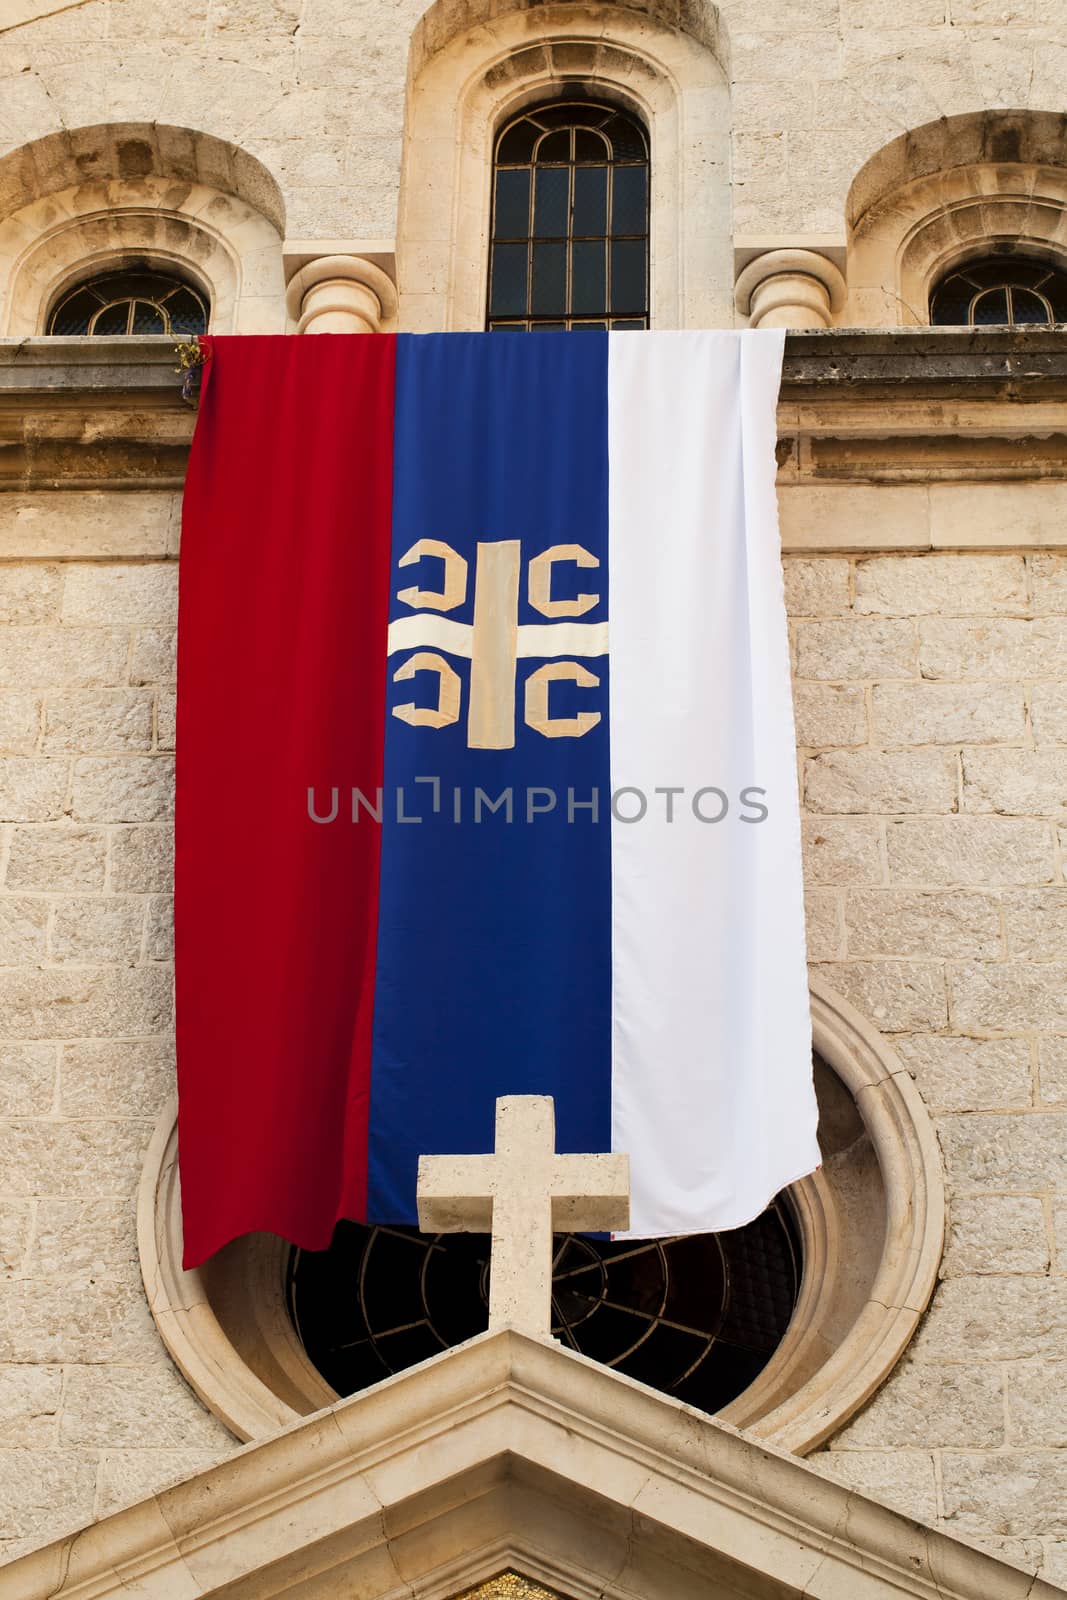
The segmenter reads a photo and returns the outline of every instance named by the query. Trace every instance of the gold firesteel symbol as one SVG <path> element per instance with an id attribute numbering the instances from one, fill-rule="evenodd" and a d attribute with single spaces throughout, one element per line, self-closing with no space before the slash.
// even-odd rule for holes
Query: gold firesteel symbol
<path id="1" fill-rule="evenodd" d="M 389 623 L 388 652 L 413 651 L 393 673 L 394 683 L 412 679 L 417 672 L 432 671 L 438 675 L 437 702 L 430 708 L 410 702 L 394 706 L 391 714 L 410 725 L 441 728 L 460 721 L 461 679 L 440 651 L 471 659 L 467 743 L 470 748 L 505 749 L 514 747 L 518 661 L 523 658 L 594 657 L 607 655 L 609 624 L 556 620 L 546 624 L 518 624 L 518 608 L 522 563 L 521 540 L 478 543 L 474 583 L 473 623 L 462 623 L 444 614 L 465 604 L 469 583 L 468 561 L 443 540 L 419 538 L 398 561 L 400 567 L 415 565 L 425 556 L 441 559 L 445 573 L 440 591 L 413 586 L 397 590 L 397 598 L 415 612 Z M 584 710 L 571 717 L 552 717 L 549 708 L 549 684 L 563 679 L 592 690 L 600 686 L 600 678 L 575 659 L 552 659 L 529 674 L 524 684 L 524 721 L 544 737 L 582 737 L 601 721 L 600 711 Z M 601 595 L 583 592 L 570 599 L 552 599 L 553 569 L 563 562 L 588 570 L 599 567 L 599 560 L 579 544 L 554 544 L 528 562 L 527 591 L 530 607 L 549 619 L 574 619 L 597 607 Z"/>

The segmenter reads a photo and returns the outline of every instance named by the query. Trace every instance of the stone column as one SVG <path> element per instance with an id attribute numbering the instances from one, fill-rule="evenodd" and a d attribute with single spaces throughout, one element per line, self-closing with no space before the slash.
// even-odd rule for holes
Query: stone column
<path id="1" fill-rule="evenodd" d="M 372 333 L 380 331 L 384 322 L 395 317 L 397 308 L 396 289 L 389 276 L 371 261 L 356 255 L 330 255 L 311 260 L 295 274 L 287 287 L 287 307 L 290 317 L 297 321 L 298 333 Z"/>
<path id="2" fill-rule="evenodd" d="M 740 272 L 735 285 L 735 304 L 740 314 L 749 316 L 751 327 L 783 327 L 791 329 L 815 329 L 832 326 L 834 314 L 843 306 L 846 295 L 845 278 L 830 258 L 813 251 L 799 248 L 770 250 L 756 257 Z"/>

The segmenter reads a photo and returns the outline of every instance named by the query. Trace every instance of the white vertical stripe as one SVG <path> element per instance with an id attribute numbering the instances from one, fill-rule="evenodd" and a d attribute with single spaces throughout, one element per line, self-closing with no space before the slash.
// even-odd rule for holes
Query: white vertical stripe
<path id="1" fill-rule="evenodd" d="M 758 1215 L 777 1191 L 819 1164 L 812 1082 L 795 747 L 774 478 L 775 417 L 784 335 L 779 331 L 611 334 L 609 365 L 611 787 L 639 789 L 649 801 L 642 821 L 613 821 L 613 1147 L 631 1156 L 633 1236 L 733 1228 Z M 725 791 L 730 809 L 721 822 L 700 822 L 693 813 L 694 796 L 710 786 Z M 767 820 L 742 822 L 741 790 L 764 788 Z M 666 787 L 675 787 L 674 822 L 666 822 Z M 628 816 L 639 808 L 636 797 L 624 796 L 617 809 Z M 701 808 L 714 817 L 722 802 L 707 794 Z"/>

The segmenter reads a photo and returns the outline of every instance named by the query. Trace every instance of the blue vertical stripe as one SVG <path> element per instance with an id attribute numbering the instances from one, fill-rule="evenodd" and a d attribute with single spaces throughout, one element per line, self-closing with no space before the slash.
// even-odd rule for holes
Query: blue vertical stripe
<path id="1" fill-rule="evenodd" d="M 530 604 L 530 561 L 556 545 L 580 545 L 600 562 L 595 569 L 560 560 L 552 570 L 552 600 L 595 594 L 598 603 L 576 619 L 586 626 L 606 622 L 608 572 L 607 336 L 599 334 L 401 336 L 398 343 L 390 618 L 415 631 L 389 659 L 379 931 L 371 1080 L 368 1217 L 372 1221 L 414 1222 L 417 1159 L 421 1153 L 469 1153 L 492 1150 L 495 1098 L 503 1093 L 550 1093 L 555 1099 L 559 1150 L 610 1149 L 610 841 L 607 659 L 571 648 L 554 657 L 525 657 L 491 675 L 497 690 L 515 673 L 514 747 L 473 749 L 468 742 L 472 663 L 458 639 L 477 640 L 474 597 L 481 573 L 487 634 L 504 639 L 509 618 L 488 603 L 490 566 L 498 556 L 518 569 L 517 628 L 561 626 Z M 554 721 L 599 711 L 600 721 L 581 736 L 550 737 L 525 722 L 525 682 L 550 659 L 573 660 L 600 681 L 594 686 L 555 678 L 547 687 L 548 716 Z M 441 726 L 413 726 L 392 714 L 402 704 L 453 712 L 428 653 L 444 661 L 459 680 L 458 719 Z M 458 561 L 431 553 L 400 567 L 400 559 L 419 540 L 441 541 L 468 563 L 463 593 L 457 587 Z M 448 610 L 397 599 L 399 589 L 443 592 L 446 569 L 454 575 Z M 495 801 L 510 789 L 513 809 L 472 819 L 476 789 Z M 556 807 L 527 821 L 529 791 L 549 791 Z M 587 801 L 598 792 L 599 820 L 567 803 Z M 511 545 L 504 553 L 479 551 L 478 545 Z M 548 806 L 546 794 L 534 792 L 533 806 Z"/>

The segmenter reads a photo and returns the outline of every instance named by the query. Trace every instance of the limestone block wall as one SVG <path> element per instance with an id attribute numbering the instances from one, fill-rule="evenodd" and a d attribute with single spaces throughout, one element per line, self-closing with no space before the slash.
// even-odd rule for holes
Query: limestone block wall
<path id="1" fill-rule="evenodd" d="M 87 5 L 54 7 L 42 0 L 52 14 L 0 29 L 0 153 L 61 129 L 122 122 L 160 122 L 215 134 L 253 152 L 275 176 L 286 198 L 288 233 L 295 238 L 391 237 L 394 229 L 408 35 L 423 8 L 419 0 L 384 6 L 372 0 L 193 0 L 178 10 L 161 0 L 90 0 Z M 13 0 L 15 13 L 30 9 Z"/>
<path id="2" fill-rule="evenodd" d="M 176 562 L 0 563 L 0 1555 L 10 1556 L 214 1459 L 235 1442 L 198 1402 L 168 1359 L 147 1309 L 136 1256 L 134 1201 L 143 1153 L 159 1110 L 173 1090 L 171 904 Z M 81 520 L 75 496 L 67 528 Z"/>
<path id="3" fill-rule="evenodd" d="M 1057 554 L 959 554 L 787 559 L 809 906 L 809 955 L 820 971 L 891 1039 L 934 1115 L 946 1167 L 951 1212 L 941 1281 L 929 1313 L 903 1362 L 871 1404 L 814 1459 L 829 1475 L 996 1550 L 1067 1585 L 1067 933 L 1063 849 L 1067 836 L 1067 558 Z"/>
<path id="4" fill-rule="evenodd" d="M 1067 1583 L 1067 1197 L 1062 1154 L 1067 1133 L 1067 889 L 1063 874 L 1067 786 L 1067 558 L 1044 553 L 787 557 L 786 574 L 792 625 L 813 963 L 893 1041 L 938 1121 L 952 1206 L 942 1285 L 908 1356 L 872 1403 L 814 1459 L 827 1473 Z M 147 1310 L 136 1259 L 133 1199 L 152 1122 L 173 1088 L 169 915 L 176 561 L 160 557 L 60 560 L 61 549 L 99 553 L 107 533 L 142 551 L 168 550 L 177 499 L 140 493 L 101 498 L 74 492 L 30 499 L 0 531 L 9 557 L 0 568 L 0 1555 L 11 1556 L 236 1448 L 171 1366 Z"/>
<path id="5" fill-rule="evenodd" d="M 57 131 L 110 122 L 157 122 L 200 130 L 230 141 L 262 160 L 283 190 L 291 239 L 391 238 L 395 234 L 409 40 L 426 6 L 415 0 L 191 0 L 178 10 L 164 0 L 8 0 L 0 27 L 0 154 Z M 719 7 L 723 63 L 732 81 L 734 225 L 738 235 L 843 235 L 844 196 L 864 160 L 901 133 L 944 116 L 995 108 L 1055 110 L 1062 105 L 1066 0 L 903 0 L 890 12 L 873 0 L 767 0 L 757 9 L 741 0 L 727 0 Z M 440 4 L 438 38 L 531 2 Z M 569 26 L 579 36 L 597 35 L 597 18 L 579 5 Z M 671 6 L 635 0 L 633 9 L 671 17 Z"/>

